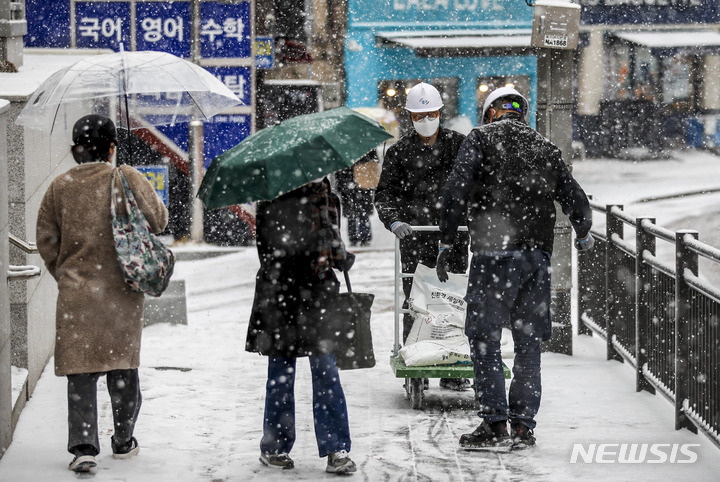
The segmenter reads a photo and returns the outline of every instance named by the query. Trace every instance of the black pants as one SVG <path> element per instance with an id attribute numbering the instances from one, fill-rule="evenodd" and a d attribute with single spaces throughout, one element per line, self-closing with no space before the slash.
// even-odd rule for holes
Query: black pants
<path id="1" fill-rule="evenodd" d="M 440 239 L 440 232 L 413 232 L 411 235 L 400 241 L 400 248 L 402 269 L 403 273 L 414 273 L 419 263 L 432 268 L 436 266 L 438 251 L 438 243 Z M 458 233 L 454 241 L 449 260 L 449 271 L 453 273 L 465 273 L 468 266 L 468 251 L 469 237 L 467 233 Z M 411 330 L 414 320 L 411 314 L 407 313 L 403 315 L 403 344 Z M 408 309 L 408 301 L 411 291 L 413 278 L 403 278 L 403 290 L 405 297 L 403 308 Z"/>
<path id="2" fill-rule="evenodd" d="M 97 419 L 97 380 L 105 373 L 113 411 L 115 441 L 121 444 L 130 440 L 132 435 L 142 401 L 137 368 L 128 370 L 114 370 L 104 373 L 73 374 L 68 376 L 68 424 L 69 428 L 68 451 L 73 454 L 73 448 L 79 445 L 92 445 L 99 454 L 98 424 Z"/>

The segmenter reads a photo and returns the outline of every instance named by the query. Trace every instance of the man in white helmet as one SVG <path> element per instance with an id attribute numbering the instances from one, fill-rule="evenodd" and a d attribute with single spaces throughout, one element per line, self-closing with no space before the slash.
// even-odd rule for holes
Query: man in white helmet
<path id="1" fill-rule="evenodd" d="M 461 435 L 460 444 L 465 449 L 480 449 L 506 446 L 519 449 L 535 445 L 534 429 L 541 396 L 541 342 L 551 338 L 550 299 L 550 270 L 557 202 L 568 216 L 577 236 L 575 244 L 578 250 L 592 249 L 594 241 L 590 232 L 592 216 L 587 196 L 569 172 L 559 149 L 527 124 L 528 102 L 519 92 L 510 88 L 502 88 L 492 92 L 485 102 L 481 126 L 472 130 L 463 143 L 443 193 L 442 204 L 441 238 L 436 269 L 441 282 L 447 280 L 447 261 L 455 232 L 469 210 L 472 259 L 466 296 L 467 308 L 465 331 L 470 343 L 481 424 L 473 433 Z M 500 345 L 502 326 L 509 326 L 512 332 L 515 354 L 512 380 L 506 397 Z M 506 429 L 509 421 L 511 432 Z"/>
<path id="2" fill-rule="evenodd" d="M 392 231 L 400 240 L 401 259 L 403 272 L 414 272 L 419 262 L 430 267 L 435 266 L 439 233 L 413 232 L 411 226 L 418 225 L 438 225 L 440 221 L 440 200 L 443 188 L 465 135 L 440 127 L 442 99 L 437 89 L 426 83 L 419 83 L 409 90 L 405 107 L 413 123 L 414 131 L 405 135 L 388 150 L 384 158 L 380 180 L 376 189 L 374 202 L 380 219 L 388 230 Z M 464 232 L 454 239 L 454 249 L 449 261 L 450 272 L 466 273 L 468 257 L 468 236 Z M 471 387 L 468 379 L 441 379 L 440 387 L 461 390 Z M 403 342 L 407 337 L 414 321 L 411 315 L 406 314 L 403 319 Z M 406 300 L 403 306 L 407 309 L 407 301 L 412 285 L 412 279 L 403 279 L 403 288 Z"/>

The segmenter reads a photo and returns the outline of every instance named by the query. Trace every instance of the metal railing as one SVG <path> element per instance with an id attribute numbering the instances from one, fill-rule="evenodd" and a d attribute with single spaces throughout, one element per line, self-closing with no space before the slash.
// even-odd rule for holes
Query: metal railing
<path id="1" fill-rule="evenodd" d="M 636 390 L 659 391 L 675 405 L 675 429 L 686 428 L 694 432 L 701 430 L 716 444 L 720 446 L 720 288 L 699 277 L 699 260 L 711 264 L 720 264 L 720 250 L 700 242 L 696 231 L 684 230 L 673 232 L 655 224 L 655 218 L 629 216 L 620 205 L 603 205 L 590 201 L 593 211 L 605 214 L 605 232 L 592 231 L 597 243 L 592 251 L 578 254 L 578 298 L 579 318 L 578 329 L 580 334 L 597 334 L 605 339 L 607 359 L 626 361 L 636 369 Z M 665 259 L 657 254 L 658 241 L 667 243 Z M 631 228 L 626 236 L 625 226 Z"/>
<path id="2" fill-rule="evenodd" d="M 7 274 L 7 279 L 13 281 L 30 279 L 41 275 L 41 270 L 39 267 L 30 265 L 28 266 L 20 266 L 10 265 Z M 9 239 L 10 243 L 19 248 L 28 254 L 38 254 L 37 246 L 33 243 L 27 242 L 10 233 L 9 234 Z"/>

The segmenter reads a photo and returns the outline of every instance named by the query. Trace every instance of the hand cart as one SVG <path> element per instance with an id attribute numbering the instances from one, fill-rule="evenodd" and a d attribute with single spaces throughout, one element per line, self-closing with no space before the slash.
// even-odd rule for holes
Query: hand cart
<path id="1" fill-rule="evenodd" d="M 395 265 L 394 288 L 394 338 L 393 353 L 390 358 L 390 363 L 396 377 L 405 379 L 405 385 L 406 398 L 410 399 L 413 409 L 422 409 L 424 394 L 424 388 L 423 378 L 461 378 L 474 379 L 473 364 L 418 366 L 407 366 L 399 355 L 400 345 L 400 322 L 401 314 L 410 313 L 409 309 L 402 308 L 404 300 L 404 293 L 402 289 L 402 279 L 414 277 L 413 273 L 403 273 L 400 255 L 400 239 L 395 237 L 394 261 Z M 413 231 L 440 231 L 438 226 L 412 226 Z M 503 368 L 506 379 L 510 379 L 511 375 L 508 367 L 503 362 Z M 468 231 L 467 226 L 460 226 L 457 231 Z"/>

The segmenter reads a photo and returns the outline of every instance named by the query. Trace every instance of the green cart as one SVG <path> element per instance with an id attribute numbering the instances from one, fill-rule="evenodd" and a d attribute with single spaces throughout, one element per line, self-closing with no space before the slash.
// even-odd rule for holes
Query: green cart
<path id="1" fill-rule="evenodd" d="M 400 324 L 401 314 L 408 313 L 408 309 L 401 308 L 405 297 L 402 291 L 402 279 L 414 277 L 412 273 L 402 273 L 402 264 L 400 258 L 400 241 L 396 236 L 395 243 L 394 311 L 394 338 L 393 353 L 389 360 L 396 378 L 404 379 L 404 384 L 406 396 L 411 402 L 413 409 L 422 409 L 425 387 L 422 379 L 437 378 L 461 378 L 474 379 L 473 365 L 471 363 L 451 365 L 407 366 L 399 355 L 400 345 Z M 440 231 L 437 226 L 412 226 L 413 231 Z M 503 363 L 505 378 L 510 380 L 511 376 L 510 369 Z M 461 226 L 458 231 L 467 231 L 467 227 Z"/>

